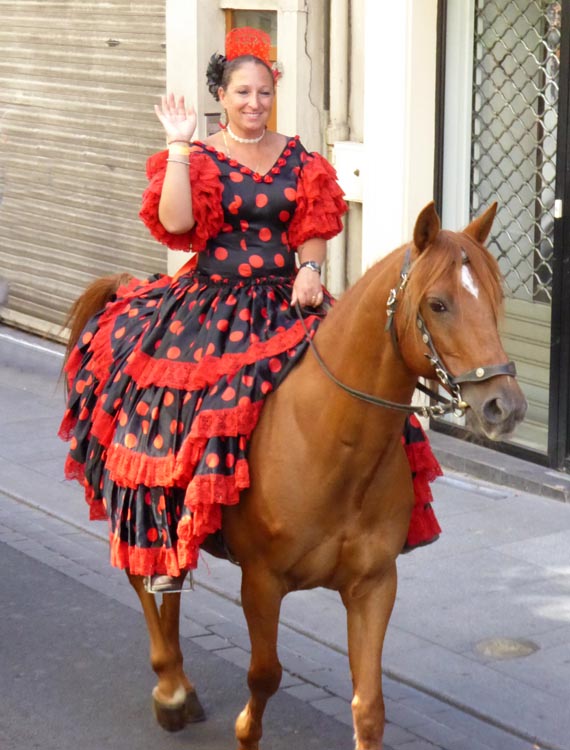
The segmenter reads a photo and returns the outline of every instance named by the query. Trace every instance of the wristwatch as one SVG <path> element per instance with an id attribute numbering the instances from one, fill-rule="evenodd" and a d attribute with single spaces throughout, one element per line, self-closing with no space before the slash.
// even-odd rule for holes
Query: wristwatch
<path id="1" fill-rule="evenodd" d="M 308 268 L 316 272 L 320 275 L 321 271 L 321 267 L 320 264 L 313 260 L 309 260 L 300 264 L 299 268 Z"/>

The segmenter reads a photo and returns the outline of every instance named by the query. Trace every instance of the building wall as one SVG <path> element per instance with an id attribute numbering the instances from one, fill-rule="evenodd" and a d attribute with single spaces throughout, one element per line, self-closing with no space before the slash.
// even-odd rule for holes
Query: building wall
<path id="1" fill-rule="evenodd" d="M 410 238 L 416 215 L 433 197 L 435 95 L 437 0 L 404 0 L 387 8 L 386 4 L 365 0 L 364 59 L 364 137 L 363 218 L 362 267 L 367 267 L 376 259 Z"/>

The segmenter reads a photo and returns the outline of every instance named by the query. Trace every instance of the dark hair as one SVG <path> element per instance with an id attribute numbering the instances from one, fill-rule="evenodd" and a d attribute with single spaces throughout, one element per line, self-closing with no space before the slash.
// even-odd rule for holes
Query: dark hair
<path id="1" fill-rule="evenodd" d="M 267 69 L 271 76 L 272 81 L 275 81 L 273 70 L 261 59 L 253 55 L 243 55 L 228 61 L 226 57 L 220 54 L 215 53 L 210 58 L 206 73 L 208 89 L 216 101 L 219 101 L 218 88 L 226 90 L 235 71 L 239 69 L 243 64 L 251 62 L 261 65 Z"/>

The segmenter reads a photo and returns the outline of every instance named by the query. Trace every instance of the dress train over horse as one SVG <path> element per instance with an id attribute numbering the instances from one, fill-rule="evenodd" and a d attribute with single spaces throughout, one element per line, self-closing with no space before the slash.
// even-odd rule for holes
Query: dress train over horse
<path id="1" fill-rule="evenodd" d="M 346 208 L 333 168 L 317 153 L 308 153 L 297 137 L 289 140 L 270 172 L 262 176 L 199 141 L 193 143 L 189 173 L 196 225 L 184 235 L 171 235 L 158 220 L 158 206 L 166 168 L 167 151 L 151 156 L 146 167 L 150 183 L 143 197 L 141 217 L 155 237 L 172 248 L 197 253 L 175 278 L 164 275 L 126 282 L 85 327 L 65 366 L 69 399 L 59 434 L 70 443 L 65 475 L 83 482 L 91 519 L 109 519 L 111 563 L 136 575 L 166 574 L 172 577 L 197 566 L 200 545 L 222 526 L 222 506 L 238 503 L 240 492 L 249 486 L 248 444 L 266 398 L 307 351 L 305 328 L 314 336 L 325 308 L 307 314 L 303 325 L 291 307 L 296 248 L 315 236 L 328 240 L 342 230 L 341 217 Z M 415 501 L 407 542 L 409 548 L 433 541 L 441 531 L 432 509 L 429 483 L 442 473 L 416 417 L 408 418 L 403 438 L 413 478 Z M 325 290 L 325 307 L 335 302 Z"/>

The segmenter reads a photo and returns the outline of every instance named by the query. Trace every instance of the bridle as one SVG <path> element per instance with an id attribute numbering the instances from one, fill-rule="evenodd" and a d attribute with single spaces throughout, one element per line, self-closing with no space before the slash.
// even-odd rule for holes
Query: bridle
<path id="1" fill-rule="evenodd" d="M 421 333 L 422 340 L 429 350 L 425 355 L 433 367 L 436 375 L 443 386 L 449 391 L 451 398 L 447 398 L 418 382 L 416 388 L 440 403 L 427 406 L 403 404 L 378 397 L 353 388 L 341 382 L 330 370 L 319 353 L 307 327 L 298 301 L 295 306 L 303 326 L 308 343 L 319 365 L 328 378 L 340 388 L 354 397 L 371 404 L 411 414 L 415 414 L 425 417 L 440 416 L 451 413 L 461 417 L 469 406 L 462 398 L 459 384 L 466 383 L 482 382 L 498 375 L 516 376 L 516 367 L 513 361 L 496 365 L 480 366 L 457 376 L 451 376 L 438 354 L 428 329 L 418 309 L 416 323 Z M 407 285 L 411 268 L 411 249 L 407 248 L 398 286 L 391 289 L 387 301 L 387 321 L 384 330 L 390 332 L 394 348 L 401 358 L 401 354 L 394 323 L 399 298 L 404 292 Z M 468 257 L 463 252 L 463 264 L 468 263 Z"/>

